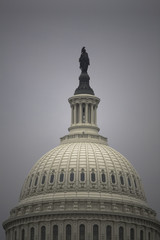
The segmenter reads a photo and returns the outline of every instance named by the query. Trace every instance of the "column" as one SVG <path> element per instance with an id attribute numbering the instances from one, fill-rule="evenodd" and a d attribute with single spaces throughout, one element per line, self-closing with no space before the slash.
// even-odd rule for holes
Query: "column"
<path id="1" fill-rule="evenodd" d="M 18 225 L 17 230 L 17 238 L 15 239 L 19 239 L 20 237 L 20 230 Z"/>
<path id="2" fill-rule="evenodd" d="M 103 222 L 105 221 L 101 222 L 100 228 L 101 226 L 100 231 L 100 239 L 102 240 L 106 239 L 106 226 L 104 225 L 107 225 Z"/>
<path id="3" fill-rule="evenodd" d="M 131 226 L 129 224 L 125 223 L 124 228 L 124 239 L 130 239 L 130 232 Z"/>
<path id="4" fill-rule="evenodd" d="M 113 223 L 112 236 L 114 240 L 118 240 L 118 235 L 119 229 L 116 222 Z"/>
<path id="5" fill-rule="evenodd" d="M 140 230 L 139 226 L 137 226 L 136 237 L 137 237 L 136 240 L 140 240 Z"/>
<path id="6" fill-rule="evenodd" d="M 79 104 L 76 104 L 76 124 L 79 123 Z"/>
<path id="7" fill-rule="evenodd" d="M 86 117 L 85 122 L 88 123 L 88 103 L 86 103 L 85 111 L 85 115 Z"/>
<path id="8" fill-rule="evenodd" d="M 74 122 L 74 106 L 72 104 L 71 109 L 71 126 Z"/>
<path id="9" fill-rule="evenodd" d="M 91 104 L 91 123 L 92 125 L 94 123 L 94 119 L 93 121 L 94 117 L 93 106 L 93 104 Z"/>
<path id="10" fill-rule="evenodd" d="M 86 233 L 87 235 L 87 240 L 91 240 L 91 236 L 93 235 L 92 232 L 91 226 L 91 222 L 89 221 L 87 225 Z"/>
<path id="11" fill-rule="evenodd" d="M 91 123 L 91 104 L 88 104 L 88 123 Z"/>
<path id="12" fill-rule="evenodd" d="M 95 125 L 97 125 L 97 106 L 95 106 Z"/>
<path id="13" fill-rule="evenodd" d="M 5 232 L 6 240 L 8 240 L 10 239 L 9 233 L 9 230 L 7 230 L 6 234 Z"/>
<path id="14" fill-rule="evenodd" d="M 28 225 L 24 228 L 25 230 L 25 240 L 30 239 L 29 236 L 30 236 L 29 225 L 27 224 Z"/>
<path id="15" fill-rule="evenodd" d="M 46 226 L 46 239 L 49 240 L 50 240 L 52 235 L 51 234 L 50 228 L 50 224 L 49 222 Z M 53 230 L 52 231 L 53 233 Z"/>
<path id="16" fill-rule="evenodd" d="M 76 124 L 76 104 L 74 104 L 74 124 Z"/>

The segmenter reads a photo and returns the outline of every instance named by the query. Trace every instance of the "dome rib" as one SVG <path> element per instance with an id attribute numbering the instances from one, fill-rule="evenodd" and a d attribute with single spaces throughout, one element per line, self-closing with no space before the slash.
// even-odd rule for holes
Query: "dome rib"
<path id="1" fill-rule="evenodd" d="M 93 150 L 94 154 L 95 158 L 94 156 L 95 161 L 96 169 L 95 169 L 97 177 L 97 181 L 96 181 L 99 188 L 100 186 L 100 171 L 99 164 L 97 163 L 99 163 L 97 155 L 97 153 L 94 148 L 93 146 L 95 146 L 91 144 L 92 152 Z M 97 144 L 94 145 L 97 147 Z M 97 149 L 99 150 L 98 147 Z"/>
<path id="2" fill-rule="evenodd" d="M 87 152 L 87 147 L 85 143 L 85 148 L 86 162 L 86 167 L 87 165 L 86 170 L 86 179 L 87 183 L 86 186 L 88 191 L 90 187 L 89 185 L 90 179 L 90 175 L 87 170 L 89 170 L 90 169 L 89 160 L 88 154 L 86 154 Z M 81 148 L 82 150 L 82 145 L 83 145 L 81 142 Z"/>
<path id="3" fill-rule="evenodd" d="M 56 179 L 57 181 L 55 182 L 59 183 L 59 175 L 62 169 L 64 169 L 63 165 L 62 167 L 61 165 L 63 161 L 63 157 L 65 156 L 67 151 L 70 147 L 70 143 L 67 147 L 66 145 L 66 148 L 64 148 L 63 154 L 60 156 L 58 166 L 56 170 Z M 61 147 L 60 150 L 57 155 L 57 157 L 60 152 L 61 154 Z M 66 179 L 66 175 L 65 173 L 65 177 Z"/>
<path id="4" fill-rule="evenodd" d="M 76 144 L 74 144 L 70 152 L 67 163 L 66 168 L 66 181 L 65 186 L 67 189 L 67 183 L 68 185 L 70 181 L 69 180 L 70 170 L 73 169 L 75 170 L 77 166 L 77 162 L 75 162 L 75 165 L 72 165 L 73 164 L 73 161 L 71 161 L 72 157 L 72 155 L 76 147 Z M 70 165 L 71 165 L 73 166 L 71 168 Z M 74 182 L 76 182 L 75 179 Z"/>

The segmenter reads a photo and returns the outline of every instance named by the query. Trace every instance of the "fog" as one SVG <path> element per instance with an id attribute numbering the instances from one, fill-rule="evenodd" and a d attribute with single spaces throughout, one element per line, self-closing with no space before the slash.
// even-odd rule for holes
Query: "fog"
<path id="1" fill-rule="evenodd" d="M 95 1 L 91 0 L 81 1 L 7 1 L 1 0 L 0 5 L 0 50 L 1 54 L 0 63 L 0 167 L 1 212 L 0 217 L 1 223 L 8 218 L 10 210 L 17 205 L 21 187 L 29 171 L 37 160 L 45 153 L 59 144 L 59 138 L 67 134 L 70 123 L 70 107 L 67 99 L 72 96 L 78 85 L 80 72 L 78 61 L 82 47 L 85 46 L 90 58 L 90 65 L 88 71 L 90 78 L 90 84 L 94 91 L 96 96 L 101 99 L 98 110 L 98 125 L 100 129 L 100 134 L 108 138 L 109 145 L 121 153 L 131 162 L 138 172 L 142 180 L 149 206 L 156 211 L 160 219 L 160 192 L 159 187 L 160 177 L 160 67 L 160 1 Z M 0 233 L 0 239 L 4 239 L 4 231 L 1 226 Z"/>

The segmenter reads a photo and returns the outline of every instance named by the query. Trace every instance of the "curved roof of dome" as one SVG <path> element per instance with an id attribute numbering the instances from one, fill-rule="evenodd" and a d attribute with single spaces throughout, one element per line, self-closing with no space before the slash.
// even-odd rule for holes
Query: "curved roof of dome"
<path id="1" fill-rule="evenodd" d="M 23 185 L 20 197 L 20 204 L 26 203 L 49 198 L 54 199 L 63 197 L 68 198 L 85 198 L 93 195 L 96 198 L 115 200 L 116 199 L 122 200 L 129 199 L 129 201 L 137 202 L 146 205 L 146 202 L 142 185 L 139 177 L 136 171 L 129 161 L 121 154 L 112 148 L 104 144 L 87 142 L 77 142 L 75 143 L 68 143 L 62 144 L 53 149 L 40 158 L 31 170 Z"/>

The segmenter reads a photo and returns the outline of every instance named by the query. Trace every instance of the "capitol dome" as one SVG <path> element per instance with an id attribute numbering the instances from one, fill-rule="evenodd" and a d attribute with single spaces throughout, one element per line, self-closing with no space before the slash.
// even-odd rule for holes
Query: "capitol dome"
<path id="1" fill-rule="evenodd" d="M 85 49 L 83 47 L 80 60 L 81 72 L 79 79 L 79 85 L 74 94 L 69 100 L 71 111 L 71 124 L 69 128 L 69 134 L 61 138 L 60 145 L 50 151 L 40 158 L 32 168 L 24 182 L 21 192 L 18 205 L 11 210 L 9 219 L 4 222 L 3 226 L 6 232 L 6 240 L 160 240 L 160 224 L 156 217 L 155 211 L 150 208 L 147 203 L 140 177 L 135 169 L 127 159 L 114 149 L 108 146 L 107 138 L 99 135 L 99 129 L 97 125 L 97 110 L 100 99 L 96 97 L 89 83 L 90 78 L 87 72 L 89 60 Z"/>
<path id="2" fill-rule="evenodd" d="M 48 200 L 53 201 L 59 200 L 65 197 L 65 201 L 73 199 L 75 200 L 94 199 L 98 199 L 101 201 L 115 201 L 120 202 L 122 201 L 132 205 L 133 204 L 138 205 L 147 206 L 143 190 L 140 179 L 136 171 L 127 159 L 115 150 L 107 145 L 96 140 L 96 142 L 88 141 L 90 142 L 85 141 L 88 137 L 82 135 L 78 142 L 63 143 L 45 154 L 32 168 L 23 186 L 20 198 L 20 204 L 27 204 L 30 202 L 44 201 L 46 197 Z"/>

